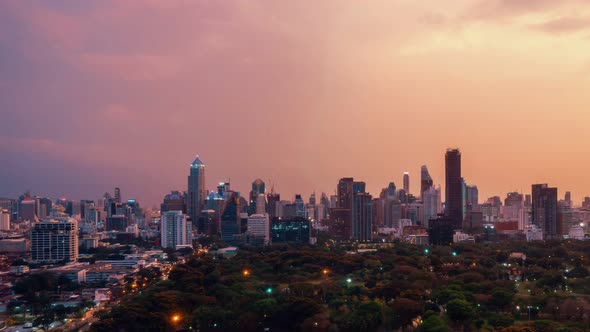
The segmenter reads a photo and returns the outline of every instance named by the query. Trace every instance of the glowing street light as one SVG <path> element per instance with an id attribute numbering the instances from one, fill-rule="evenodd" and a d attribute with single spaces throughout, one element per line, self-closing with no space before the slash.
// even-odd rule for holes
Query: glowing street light
<path id="1" fill-rule="evenodd" d="M 329 270 L 327 269 L 323 269 L 322 272 L 324 276 L 328 275 L 329 274 Z"/>
<path id="2" fill-rule="evenodd" d="M 273 291 L 271 287 L 269 287 L 266 289 L 266 293 L 270 295 L 270 293 L 271 295 Z"/>
<path id="3" fill-rule="evenodd" d="M 176 314 L 174 315 L 173 315 L 171 319 L 173 323 L 175 323 L 179 322 L 181 317 L 179 316 L 181 315 Z"/>
<path id="4" fill-rule="evenodd" d="M 348 284 L 352 283 L 352 279 L 351 278 L 347 278 L 346 281 Z"/>
<path id="5" fill-rule="evenodd" d="M 244 269 L 242 273 L 244 277 L 248 277 L 251 273 L 248 269 Z"/>

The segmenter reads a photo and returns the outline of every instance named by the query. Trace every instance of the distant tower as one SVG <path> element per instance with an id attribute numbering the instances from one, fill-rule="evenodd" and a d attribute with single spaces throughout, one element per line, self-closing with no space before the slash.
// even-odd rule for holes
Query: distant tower
<path id="1" fill-rule="evenodd" d="M 403 177 L 403 188 L 406 194 L 409 195 L 410 193 L 410 177 L 409 172 L 404 172 Z"/>
<path id="2" fill-rule="evenodd" d="M 445 160 L 446 185 L 445 188 L 445 215 L 452 220 L 454 230 L 455 229 L 461 229 L 463 222 L 463 182 L 461 174 L 461 152 L 457 149 L 448 149 L 446 153 Z"/>
<path id="3" fill-rule="evenodd" d="M 429 189 L 433 186 L 433 182 L 432 178 L 429 173 L 428 169 L 426 165 L 421 166 L 421 187 L 420 196 L 423 197 L 424 192 Z"/>
<path id="4" fill-rule="evenodd" d="M 532 223 L 541 228 L 543 231 L 544 240 L 553 239 L 559 237 L 558 228 L 558 211 L 557 196 L 558 198 L 557 188 L 551 188 L 546 184 L 534 184 L 532 187 Z"/>
<path id="5" fill-rule="evenodd" d="M 187 208 L 189 216 L 193 222 L 197 221 L 200 213 L 204 206 L 204 201 L 207 195 L 205 188 L 205 164 L 197 156 L 190 166 L 190 173 L 188 177 Z"/>
<path id="6" fill-rule="evenodd" d="M 119 186 L 118 188 L 117 186 L 114 190 L 114 195 L 115 203 L 121 203 L 121 194 Z"/>
<path id="7" fill-rule="evenodd" d="M 257 212 L 257 207 L 260 195 L 264 195 L 266 191 L 265 188 L 265 182 L 260 179 L 256 179 L 252 184 L 252 190 L 250 191 L 249 200 L 249 210 L 248 212 L 250 215 L 258 213 L 262 213 L 258 211 Z"/>

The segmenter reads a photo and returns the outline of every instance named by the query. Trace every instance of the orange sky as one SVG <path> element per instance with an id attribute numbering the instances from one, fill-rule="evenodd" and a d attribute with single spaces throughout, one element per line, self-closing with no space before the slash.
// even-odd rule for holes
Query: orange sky
<path id="1" fill-rule="evenodd" d="M 60 1 L 32 4 L 16 0 L 0 2 L 0 118 L 0 148 L 6 167 L 0 174 L 0 195 L 16 195 L 28 188 L 39 194 L 91 199 L 118 185 L 126 195 L 154 204 L 170 189 L 185 189 L 189 163 L 198 153 L 207 164 L 207 187 L 212 189 L 217 182 L 231 178 L 236 190 L 246 193 L 252 180 L 258 177 L 274 183 L 276 189 L 289 199 L 296 193 L 333 192 L 339 177 L 350 176 L 365 181 L 374 196 L 392 180 L 400 187 L 403 170 L 411 171 L 413 192 L 418 190 L 420 165 L 427 164 L 436 184 L 444 184 L 444 152 L 448 146 L 462 149 L 464 177 L 468 183 L 478 185 L 481 199 L 515 190 L 529 192 L 531 183 L 545 182 L 558 187 L 560 196 L 570 189 L 577 203 L 590 192 L 589 157 L 586 146 L 590 139 L 590 5 L 584 0 L 489 0 L 287 1 Z"/>

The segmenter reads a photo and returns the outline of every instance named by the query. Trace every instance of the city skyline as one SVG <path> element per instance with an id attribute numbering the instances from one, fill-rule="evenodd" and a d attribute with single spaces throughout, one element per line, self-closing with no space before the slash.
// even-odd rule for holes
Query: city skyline
<path id="1" fill-rule="evenodd" d="M 205 164 L 197 154 L 194 160 L 189 166 L 189 180 L 188 185 L 185 189 L 178 188 L 174 188 L 163 194 L 162 197 L 168 195 L 170 191 L 174 192 L 177 191 L 184 192 L 190 198 L 191 175 L 197 168 L 201 170 L 200 172 L 202 177 L 196 182 L 195 186 L 203 187 L 207 195 L 199 195 L 206 198 L 209 193 L 216 193 L 219 189 L 218 185 L 225 183 L 232 185 L 232 190 L 236 191 L 243 197 L 248 197 L 249 191 L 236 188 L 235 183 L 229 180 L 225 181 L 219 181 L 211 183 L 211 189 L 208 182 L 205 179 L 204 174 Z M 420 184 L 415 184 L 417 191 L 414 192 L 410 189 L 412 195 L 420 200 L 422 194 L 424 175 L 429 181 L 430 185 L 434 188 L 439 188 L 446 191 L 446 174 L 440 183 L 436 182 L 430 176 L 427 165 L 421 165 Z M 310 193 L 293 193 L 291 197 L 275 189 L 277 186 L 272 180 L 269 185 L 270 188 L 265 192 L 265 195 L 273 193 L 281 194 L 284 199 L 292 201 L 297 199 L 297 196 L 301 196 L 304 199 L 309 198 L 313 195 L 317 195 L 321 193 L 338 196 L 338 185 L 334 186 L 333 191 L 320 191 L 314 190 Z M 489 199 L 496 197 L 502 198 L 513 193 L 519 193 L 523 195 L 533 195 L 533 190 L 528 189 L 522 190 L 512 190 L 487 196 L 482 196 L 481 191 L 476 183 L 468 182 L 462 174 L 459 174 L 461 180 L 464 185 L 468 187 L 474 186 L 480 192 L 478 203 L 484 203 Z M 129 199 L 136 200 L 140 196 L 130 194 L 126 197 L 122 195 L 120 187 L 116 187 L 106 190 L 98 196 L 102 197 L 104 193 L 110 194 L 113 188 L 114 197 L 115 201 L 120 202 Z M 47 196 L 53 199 L 67 199 L 78 200 L 93 199 L 93 196 L 81 198 L 79 197 L 52 196 L 37 192 L 25 190 L 11 197 L 15 198 L 29 191 L 33 195 L 41 197 Z M 578 200 L 572 199 L 571 191 L 566 188 L 562 188 L 558 195 L 558 198 L 566 197 L 566 200 L 570 200 L 576 206 L 581 206 L 581 203 L 589 196 L 585 195 Z M 406 170 L 402 172 L 401 181 L 397 182 L 393 180 L 389 182 L 389 184 L 375 190 L 374 192 L 378 193 L 387 188 L 387 186 L 394 182 L 397 187 L 401 183 L 402 187 L 398 188 L 403 190 L 403 187 L 408 176 L 412 177 L 410 172 Z M 459 168 L 462 168 L 461 154 L 461 150 L 456 148 L 447 148 L 445 156 L 445 164 L 449 163 L 447 159 L 450 152 L 455 152 L 459 154 Z M 265 187 L 267 181 L 257 178 L 248 184 L 254 189 L 257 186 Z M 154 203 L 148 202 L 143 202 L 157 209 L 163 198 L 161 198 Z M 538 183 L 531 183 L 528 188 L 533 187 Z M 361 180 L 363 184 L 363 189 L 366 185 L 366 182 Z M 1 197 L 12 198 L 8 195 L 4 196 L 0 195 Z M 196 198 L 195 202 L 202 199 Z M 448 165 L 445 165 L 445 172 Z M 370 194 L 372 191 L 365 191 Z M 539 183 L 544 183 L 541 180 Z"/>
<path id="2" fill-rule="evenodd" d="M 0 48 L 2 55 L 0 86 L 0 152 L 3 161 L 0 183 L 0 196 L 15 196 L 28 189 L 44 195 L 91 198 L 116 186 L 151 206 L 172 189 L 185 190 L 186 165 L 197 152 L 207 161 L 210 184 L 231 179 L 236 189 L 246 193 L 252 180 L 260 177 L 287 197 L 324 191 L 331 194 L 338 179 L 348 175 L 367 182 L 367 191 L 375 195 L 392 180 L 401 188 L 403 171 L 411 171 L 411 192 L 418 192 L 420 165 L 427 165 L 436 184 L 444 183 L 444 165 L 439 153 L 448 147 L 459 146 L 464 156 L 463 167 L 465 180 L 479 186 L 481 198 L 513 191 L 527 192 L 532 183 L 548 183 L 571 192 L 576 203 L 589 194 L 590 178 L 583 176 L 590 163 L 576 144 L 588 141 L 590 66 L 590 41 L 586 17 L 590 11 L 581 1 L 497 1 L 461 0 L 441 5 L 424 0 L 408 3 L 400 1 L 376 2 L 361 6 L 355 1 L 328 1 L 313 7 L 301 3 L 149 1 L 143 4 L 122 1 L 27 3 L 19 1 L 0 2 Z"/>

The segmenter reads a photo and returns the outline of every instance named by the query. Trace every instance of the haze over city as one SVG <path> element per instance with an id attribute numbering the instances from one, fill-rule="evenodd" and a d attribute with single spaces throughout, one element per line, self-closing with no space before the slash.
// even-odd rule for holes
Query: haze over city
<path id="1" fill-rule="evenodd" d="M 590 69 L 590 13 L 584 1 L 540 1 L 460 0 L 441 3 L 423 1 L 326 1 L 319 2 L 232 1 L 127 1 L 41 2 L 1 1 L 0 6 L 0 110 L 1 196 L 16 196 L 28 189 L 47 196 L 93 199 L 116 186 L 123 188 L 124 195 L 142 200 L 148 205 L 158 204 L 166 191 L 186 188 L 186 168 L 197 153 L 207 164 L 207 189 L 213 190 L 217 182 L 231 179 L 234 189 L 245 192 L 254 178 L 262 178 L 286 197 L 323 191 L 332 194 L 339 178 L 347 176 L 363 179 L 373 195 L 392 181 L 399 185 L 404 171 L 411 171 L 411 190 L 417 192 L 420 165 L 427 164 L 436 184 L 444 184 L 444 149 L 457 146 L 463 152 L 463 174 L 467 181 L 477 184 L 482 198 L 514 191 L 529 192 L 531 183 L 549 183 L 571 192 L 578 205 L 590 186 L 590 179 L 582 176 L 590 166 L 583 144 L 588 141 Z"/>

